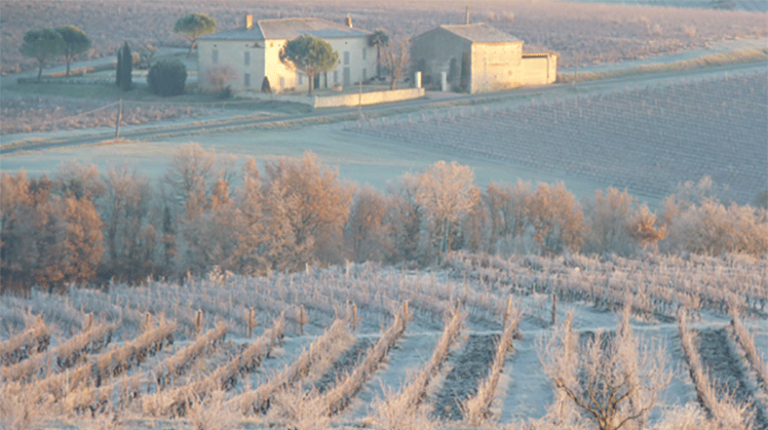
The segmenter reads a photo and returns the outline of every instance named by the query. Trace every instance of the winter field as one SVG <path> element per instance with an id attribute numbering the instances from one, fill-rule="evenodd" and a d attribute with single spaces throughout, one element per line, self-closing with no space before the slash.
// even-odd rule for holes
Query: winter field
<path id="1" fill-rule="evenodd" d="M 705 79 L 682 80 L 663 86 L 627 89 L 606 94 L 566 95 L 560 98 L 541 101 L 533 100 L 526 106 L 468 108 L 444 113 L 425 113 L 347 124 L 344 129 L 348 132 L 443 150 L 449 153 L 460 153 L 512 165 L 521 165 L 534 170 L 557 172 L 595 181 L 611 181 L 613 185 L 644 197 L 657 198 L 671 192 L 677 184 L 708 174 L 721 186 L 720 197 L 743 204 L 752 202 L 768 181 L 768 73 L 762 70 L 746 74 Z"/>
<path id="2" fill-rule="evenodd" d="M 674 429 L 706 411 L 721 428 L 765 428 L 768 424 L 765 358 L 768 354 L 766 262 L 745 257 L 665 257 L 650 255 L 637 259 L 595 258 L 573 255 L 552 258 L 516 257 L 508 260 L 457 253 L 448 257 L 441 267 L 426 272 L 356 264 L 255 278 L 215 272 L 202 279 L 187 278 L 181 285 L 151 281 L 141 288 L 113 284 L 101 291 L 74 289 L 61 296 L 35 292 L 28 298 L 0 297 L 3 424 L 8 428 L 24 428 L 24 420 L 51 428 L 167 428 L 171 429 L 280 428 L 307 429 L 376 426 L 380 428 L 546 428 L 569 413 L 558 407 L 560 398 L 544 371 L 552 358 L 543 350 L 574 313 L 571 329 L 582 348 L 597 333 L 616 337 L 630 330 L 644 347 L 664 346 L 653 356 L 669 379 L 648 418 L 646 428 Z M 585 414 L 568 428 L 592 428 Z M 627 327 L 621 320 L 621 308 L 631 308 Z"/>

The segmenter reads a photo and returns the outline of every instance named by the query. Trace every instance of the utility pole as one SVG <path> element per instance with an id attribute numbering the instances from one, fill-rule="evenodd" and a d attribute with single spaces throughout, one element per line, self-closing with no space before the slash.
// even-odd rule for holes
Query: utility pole
<path id="1" fill-rule="evenodd" d="M 470 7 L 468 4 L 466 7 L 466 20 L 465 24 L 468 25 L 470 24 Z"/>
<path id="2" fill-rule="evenodd" d="M 119 109 L 116 122 L 116 125 L 115 140 L 119 140 L 119 131 L 123 108 L 122 99 L 120 99 L 119 105 Z"/>

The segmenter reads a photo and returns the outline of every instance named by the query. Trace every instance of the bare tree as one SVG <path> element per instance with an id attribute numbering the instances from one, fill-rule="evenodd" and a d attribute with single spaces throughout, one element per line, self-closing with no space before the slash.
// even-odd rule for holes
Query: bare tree
<path id="1" fill-rule="evenodd" d="M 193 216 L 203 211 L 201 207 L 206 199 L 206 190 L 215 173 L 214 167 L 216 162 L 215 152 L 206 150 L 196 143 L 189 143 L 180 146 L 172 158 L 167 172 L 163 179 L 165 183 L 169 185 L 171 196 L 176 204 L 186 207 L 189 216 Z"/>
<path id="2" fill-rule="evenodd" d="M 439 255 L 450 250 L 449 236 L 451 228 L 451 224 L 455 224 L 460 218 L 470 210 L 473 204 L 474 172 L 469 166 L 460 165 L 454 161 L 447 165 L 444 161 L 439 161 L 418 176 L 418 190 L 415 198 L 417 203 L 423 206 L 427 215 L 430 219 L 435 220 L 439 223 L 442 236 L 441 243 L 439 247 Z"/>
<path id="3" fill-rule="evenodd" d="M 584 233 L 583 214 L 574 196 L 565 187 L 564 183 L 560 182 L 553 186 L 541 182 L 536 189 L 526 201 L 526 220 L 533 230 L 533 237 L 545 253 L 551 254 L 560 252 L 564 249 L 578 251 L 582 246 Z"/>
<path id="4" fill-rule="evenodd" d="M 392 90 L 396 89 L 396 83 L 410 60 L 408 45 L 408 39 L 402 38 L 398 40 L 388 44 L 385 49 L 382 49 L 382 60 L 389 71 L 391 78 L 391 88 Z"/>
<path id="5" fill-rule="evenodd" d="M 112 168 L 105 177 L 106 189 L 100 205 L 100 212 L 104 225 L 106 252 L 106 271 L 109 276 L 130 281 L 144 278 L 153 271 L 154 250 L 156 243 L 156 229 L 150 222 L 152 197 L 153 191 L 148 178 L 122 168 L 118 169 Z"/>
<path id="6" fill-rule="evenodd" d="M 386 222 L 390 204 L 388 199 L 371 186 L 365 186 L 356 193 L 355 200 L 350 212 L 349 220 L 345 229 L 346 242 L 353 260 L 359 262 L 374 260 L 381 260 L 390 253 L 391 244 L 389 244 L 389 226 Z"/>
<path id="7" fill-rule="evenodd" d="M 557 392 L 590 417 L 601 430 L 616 430 L 643 422 L 646 416 L 654 407 L 672 377 L 666 370 L 666 353 L 663 346 L 651 349 L 644 340 L 635 337 L 629 325 L 630 310 L 626 308 L 623 313 L 618 332 L 613 336 L 607 336 L 598 330 L 591 339 L 579 343 L 577 334 L 572 331 L 573 313 L 569 314 L 564 323 L 558 327 L 547 345 L 540 345 L 539 355 L 545 372 L 552 380 Z"/>
<path id="8" fill-rule="evenodd" d="M 628 194 L 626 189 L 622 192 L 610 186 L 605 193 L 598 189 L 592 198 L 584 197 L 585 214 L 588 219 L 589 229 L 586 236 L 585 251 L 599 253 L 613 252 L 621 255 L 629 255 L 633 250 L 633 241 L 630 235 L 630 220 L 632 212 L 636 205 L 636 198 Z"/>
<path id="9" fill-rule="evenodd" d="M 267 205 L 273 222 L 283 222 L 273 217 L 279 213 L 282 218 L 287 220 L 290 224 L 297 249 L 308 246 L 316 256 L 325 251 L 325 258 L 334 255 L 338 258 L 341 244 L 343 229 L 348 217 L 354 189 L 352 185 L 343 183 L 338 180 L 338 172 L 322 165 L 315 154 L 307 151 L 299 160 L 284 158 L 274 163 L 268 163 L 265 167 L 268 180 L 266 186 L 268 198 Z"/>
<path id="10" fill-rule="evenodd" d="M 525 204 L 531 193 L 531 183 L 518 180 L 517 185 L 502 183 L 490 182 L 483 197 L 489 213 L 491 227 L 490 248 L 495 247 L 497 241 L 509 236 L 514 237 L 522 235 L 526 227 Z"/>
<path id="11" fill-rule="evenodd" d="M 659 225 L 656 219 L 656 214 L 651 212 L 644 202 L 635 212 L 630 220 L 627 230 L 629 236 L 631 237 L 642 247 L 655 245 L 658 241 L 663 240 L 667 235 L 667 224 Z"/>
<path id="12" fill-rule="evenodd" d="M 418 189 L 418 177 L 410 173 L 406 173 L 399 178 L 397 182 L 388 184 L 388 189 L 390 208 L 388 219 L 391 227 L 390 235 L 394 248 L 393 259 L 398 260 L 412 260 L 416 258 L 419 240 L 420 229 L 425 216 L 423 208 L 416 200 Z"/>

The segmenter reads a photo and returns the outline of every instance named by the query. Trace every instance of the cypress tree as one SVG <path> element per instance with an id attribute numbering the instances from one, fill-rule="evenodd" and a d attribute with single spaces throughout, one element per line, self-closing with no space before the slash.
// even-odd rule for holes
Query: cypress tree
<path id="1" fill-rule="evenodd" d="M 121 87 L 122 64 L 122 53 L 120 48 L 118 48 L 117 53 L 116 77 L 116 86 Z"/>
<path id="2" fill-rule="evenodd" d="M 132 86 L 132 66 L 133 60 L 131 51 L 129 46 L 127 42 L 125 42 L 122 51 L 122 64 L 123 72 L 121 78 L 121 88 L 125 91 L 129 91 Z"/>

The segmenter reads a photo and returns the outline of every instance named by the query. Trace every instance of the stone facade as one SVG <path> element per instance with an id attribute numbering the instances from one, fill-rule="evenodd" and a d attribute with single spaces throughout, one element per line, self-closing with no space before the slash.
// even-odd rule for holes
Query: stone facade
<path id="1" fill-rule="evenodd" d="M 523 42 L 486 24 L 471 24 L 469 25 L 441 26 L 415 37 L 411 41 L 411 64 L 413 71 L 421 71 L 427 86 L 431 82 L 440 82 L 441 73 L 447 73 L 449 86 L 454 90 L 474 93 L 498 91 L 525 85 L 541 85 L 554 82 L 556 78 L 557 53 L 523 54 Z M 462 64 L 467 61 L 465 82 L 462 82 Z"/>
<path id="2" fill-rule="evenodd" d="M 336 84 L 343 86 L 351 86 L 376 75 L 376 48 L 369 44 L 370 32 L 320 19 L 284 19 L 280 20 L 265 20 L 254 22 L 249 27 L 206 35 L 198 38 L 198 77 L 200 89 L 207 90 L 214 88 L 216 74 L 227 76 L 227 83 L 239 91 L 260 91 L 265 75 L 269 81 L 272 91 L 276 93 L 307 91 L 309 84 L 308 77 L 288 63 L 280 61 L 280 52 L 288 41 L 303 34 L 309 34 L 321 38 L 330 44 L 339 55 L 339 64 L 336 69 L 321 76 L 316 80 L 316 88 L 329 88 Z"/>

